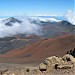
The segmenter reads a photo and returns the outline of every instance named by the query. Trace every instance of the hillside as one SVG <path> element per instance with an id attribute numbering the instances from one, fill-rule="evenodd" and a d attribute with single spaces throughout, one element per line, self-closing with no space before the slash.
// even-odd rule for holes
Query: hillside
<path id="1" fill-rule="evenodd" d="M 55 18 L 42 18 L 41 20 L 39 16 L 37 20 L 37 17 L 36 19 L 28 18 L 23 20 L 18 18 L 11 17 L 9 18 L 5 18 L 7 19 L 0 20 L 0 29 L 3 29 L 1 30 L 0 31 L 0 54 L 2 54 L 8 52 L 8 51 L 16 49 L 24 46 L 29 44 L 33 42 L 35 42 L 42 39 L 49 38 L 56 38 L 62 36 L 73 34 L 75 34 L 75 25 L 74 25 L 67 21 L 66 20 L 56 21 L 57 19 L 55 21 Z M 45 20 L 42 20 L 43 19 Z"/>
<path id="2" fill-rule="evenodd" d="M 9 51 L 3 54 L 0 54 L 0 61 L 4 62 L 8 62 L 23 63 L 36 63 L 37 62 L 38 63 L 45 59 L 46 58 L 50 56 L 56 55 L 61 56 L 62 56 L 69 50 L 74 48 L 75 46 L 75 39 L 73 35 L 67 35 L 62 37 L 51 39 L 51 38 L 40 40 L 42 41 L 35 42 L 35 43 L 24 46 L 24 47 Z"/>

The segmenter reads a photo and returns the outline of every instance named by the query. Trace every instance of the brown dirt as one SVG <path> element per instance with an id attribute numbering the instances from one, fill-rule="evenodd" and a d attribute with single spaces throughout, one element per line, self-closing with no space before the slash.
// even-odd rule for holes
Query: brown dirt
<path id="1" fill-rule="evenodd" d="M 75 46 L 75 39 L 73 35 L 68 35 L 61 37 L 57 38 L 53 38 L 53 39 L 50 38 L 41 40 L 41 41 L 36 42 L 32 44 L 30 44 L 21 48 L 13 50 L 10 51 L 4 54 L 1 54 L 0 57 L 0 61 L 2 62 L 6 62 L 21 63 L 39 63 L 46 58 L 50 56 L 56 55 L 61 56 L 62 56 L 69 50 L 74 48 Z"/>

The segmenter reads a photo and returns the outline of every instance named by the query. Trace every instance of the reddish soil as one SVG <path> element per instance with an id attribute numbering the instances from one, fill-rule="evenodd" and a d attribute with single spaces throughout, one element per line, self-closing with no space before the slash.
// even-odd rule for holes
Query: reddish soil
<path id="1" fill-rule="evenodd" d="M 37 62 L 37 63 L 41 61 L 50 56 L 56 55 L 61 56 L 62 56 L 69 50 L 74 48 L 75 46 L 75 39 L 73 35 L 68 35 L 61 37 L 52 39 L 50 38 L 41 40 L 41 41 L 36 42 L 32 44 L 30 44 L 21 48 L 9 51 L 7 53 L 3 54 L 0 55 L 0 61 L 5 62 L 23 63 L 27 62 L 28 63 L 32 63 Z"/>

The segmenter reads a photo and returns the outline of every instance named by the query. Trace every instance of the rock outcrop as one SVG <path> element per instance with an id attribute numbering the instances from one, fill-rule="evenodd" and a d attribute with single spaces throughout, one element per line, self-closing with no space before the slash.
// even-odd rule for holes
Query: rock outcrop
<path id="1" fill-rule="evenodd" d="M 62 59 L 67 62 L 69 62 L 69 61 L 73 63 L 75 63 L 75 58 L 71 55 L 67 54 L 63 56 Z"/>
<path id="2" fill-rule="evenodd" d="M 71 55 L 67 54 L 63 56 L 64 57 L 53 56 L 47 58 L 40 64 L 39 65 L 39 66 L 35 68 L 36 67 L 26 67 L 22 68 L 10 69 L 0 70 L 0 75 L 60 75 L 58 74 L 63 75 L 74 75 L 75 73 L 75 58 Z"/>
<path id="3" fill-rule="evenodd" d="M 69 52 L 68 50 L 66 54 L 72 55 L 75 59 L 75 47 L 73 50 L 72 48 Z"/>
<path id="4" fill-rule="evenodd" d="M 54 69 L 72 69 L 73 68 L 75 63 L 75 58 L 71 55 L 67 54 L 62 57 L 59 57 L 55 56 L 49 57 L 44 60 L 43 63 L 42 62 L 39 66 L 39 70 L 41 71 L 46 71 L 46 72 L 51 70 Z M 40 69 L 41 69 L 42 70 L 40 70 Z M 44 69 L 45 69 L 46 70 L 44 70 Z"/>

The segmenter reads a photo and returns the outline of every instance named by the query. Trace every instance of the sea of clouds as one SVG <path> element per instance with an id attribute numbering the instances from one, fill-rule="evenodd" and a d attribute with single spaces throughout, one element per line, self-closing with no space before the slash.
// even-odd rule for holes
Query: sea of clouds
<path id="1" fill-rule="evenodd" d="M 12 26 L 8 26 L 4 24 L 6 23 L 1 20 L 3 19 L 0 19 L 0 38 L 2 38 L 15 35 L 18 34 L 24 34 L 28 36 L 29 35 L 35 34 L 36 35 L 42 35 L 42 28 L 39 24 L 35 24 L 30 22 L 29 18 L 26 17 L 25 19 L 24 17 L 19 19 L 23 22 L 21 23 L 17 23 L 19 22 L 13 23 L 12 22 Z M 64 16 L 64 17 L 66 20 L 74 25 L 75 25 L 75 16 L 73 12 L 73 11 L 70 10 L 67 12 L 66 13 Z M 45 21 L 45 22 L 48 21 L 53 21 L 51 22 L 55 21 L 58 22 L 60 21 L 52 18 L 46 18 L 48 19 L 44 18 L 46 19 L 41 18 L 43 19 L 39 18 L 38 19 L 32 18 L 33 21 L 34 19 L 38 21 L 36 22 L 40 22 L 40 20 Z M 30 19 L 31 19 L 31 18 L 30 17 Z"/>

